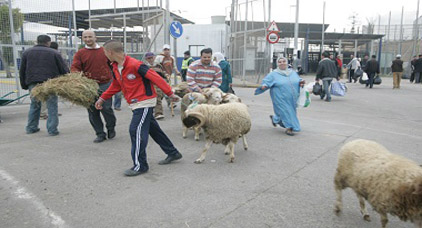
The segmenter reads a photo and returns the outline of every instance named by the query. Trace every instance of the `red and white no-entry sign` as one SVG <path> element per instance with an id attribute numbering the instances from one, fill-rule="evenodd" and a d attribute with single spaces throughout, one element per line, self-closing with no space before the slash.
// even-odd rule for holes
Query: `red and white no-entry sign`
<path id="1" fill-rule="evenodd" d="M 272 44 L 278 43 L 280 36 L 279 38 L 278 32 L 270 32 L 269 34 L 268 32 L 266 39 L 267 37 L 268 42 Z"/>

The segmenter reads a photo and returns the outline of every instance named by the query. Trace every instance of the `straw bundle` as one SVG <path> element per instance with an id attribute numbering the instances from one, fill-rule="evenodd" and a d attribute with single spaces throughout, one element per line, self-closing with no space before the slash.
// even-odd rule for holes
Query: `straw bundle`
<path id="1" fill-rule="evenodd" d="M 89 108 L 93 104 L 94 104 L 99 95 L 99 87 L 96 81 L 86 77 L 81 73 L 69 73 L 62 76 L 48 80 L 43 83 L 38 85 L 32 89 L 31 94 L 36 99 L 40 101 L 46 101 L 50 95 L 56 95 L 74 104 L 82 106 Z"/>

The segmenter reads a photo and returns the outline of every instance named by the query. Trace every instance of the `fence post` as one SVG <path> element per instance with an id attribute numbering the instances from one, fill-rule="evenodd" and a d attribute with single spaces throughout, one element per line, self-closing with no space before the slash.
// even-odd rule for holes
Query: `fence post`
<path id="1" fill-rule="evenodd" d="M 9 12 L 10 32 L 12 42 L 13 56 L 14 62 L 15 78 L 17 94 L 17 97 L 20 97 L 21 91 L 19 79 L 18 74 L 18 64 L 17 59 L 18 57 L 16 45 L 14 34 L 14 25 L 12 9 L 12 0 L 9 0 L 8 3 L 9 8 Z M 18 103 L 21 103 L 21 101 L 18 101 Z"/>

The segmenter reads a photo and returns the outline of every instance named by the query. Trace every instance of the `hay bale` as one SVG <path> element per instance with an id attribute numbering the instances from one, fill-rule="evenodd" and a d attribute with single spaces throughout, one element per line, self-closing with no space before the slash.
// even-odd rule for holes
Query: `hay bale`
<path id="1" fill-rule="evenodd" d="M 59 77 L 47 80 L 43 83 L 38 85 L 32 89 L 31 94 L 36 99 L 40 101 L 46 101 L 50 95 L 56 95 L 74 104 L 82 106 L 89 108 L 96 101 L 99 96 L 99 87 L 96 81 L 83 76 L 83 74 L 78 72 L 79 73 L 69 73 Z"/>

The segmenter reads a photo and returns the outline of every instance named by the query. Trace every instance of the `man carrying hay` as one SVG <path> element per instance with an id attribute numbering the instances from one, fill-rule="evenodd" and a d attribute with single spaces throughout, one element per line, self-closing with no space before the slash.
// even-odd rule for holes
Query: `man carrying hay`
<path id="1" fill-rule="evenodd" d="M 83 72 L 85 76 L 91 79 L 96 80 L 101 91 L 106 91 L 110 85 L 112 77 L 112 73 L 110 69 L 108 58 L 104 54 L 104 49 L 96 43 L 96 37 L 94 32 L 90 30 L 87 30 L 82 33 L 82 38 L 85 44 L 85 47 L 81 49 L 75 54 L 71 68 L 71 72 Z M 104 104 L 104 107 L 101 111 L 94 108 L 94 103 L 89 109 L 88 107 L 89 120 L 96 133 L 96 139 L 92 142 L 97 143 L 103 142 L 106 138 L 106 134 L 104 131 L 104 125 L 100 115 L 101 112 L 106 123 L 107 133 L 108 138 L 110 139 L 114 138 L 116 134 L 115 130 L 116 120 L 112 107 L 112 100 L 108 99 Z"/>
<path id="2" fill-rule="evenodd" d="M 131 57 L 125 55 L 121 42 L 113 40 L 109 40 L 104 44 L 105 54 L 112 63 L 114 76 L 111 86 L 101 96 L 94 106 L 101 111 L 104 102 L 118 92 L 122 91 L 125 98 L 133 112 L 133 116 L 130 125 L 129 131 L 132 144 L 131 153 L 134 166 L 123 173 L 127 176 L 134 176 L 142 174 L 148 171 L 149 167 L 147 161 L 146 150 L 149 134 L 153 139 L 163 150 L 169 156 L 158 163 L 162 165 L 168 164 L 175 160 L 181 159 L 183 157 L 174 146 L 170 140 L 161 129 L 158 123 L 152 114 L 156 101 L 156 92 L 153 85 L 157 85 L 172 101 L 178 101 L 180 98 L 173 94 L 171 88 L 164 79 L 142 62 Z"/>
<path id="3" fill-rule="evenodd" d="M 37 84 L 40 84 L 49 79 L 68 73 L 69 71 L 68 67 L 59 53 L 50 47 L 51 39 L 48 35 L 39 35 L 37 38 L 37 45 L 32 48 L 27 49 L 22 55 L 21 67 L 19 72 L 20 76 L 20 82 L 22 89 L 29 89 L 30 93 Z M 58 97 L 55 95 L 50 95 L 46 101 L 48 112 L 47 129 L 50 136 L 55 136 L 59 134 L 58 127 L 59 120 L 58 119 Z M 31 102 L 26 129 L 26 134 L 31 134 L 40 131 L 39 123 L 41 108 L 41 102 L 33 97 L 31 95 Z"/>

